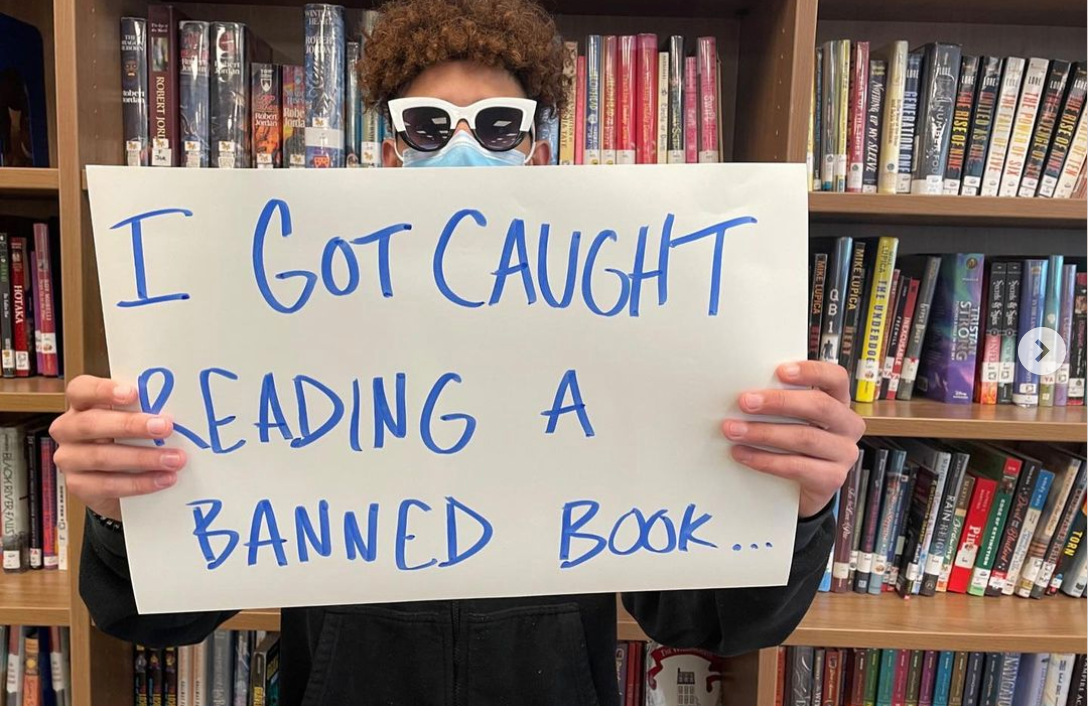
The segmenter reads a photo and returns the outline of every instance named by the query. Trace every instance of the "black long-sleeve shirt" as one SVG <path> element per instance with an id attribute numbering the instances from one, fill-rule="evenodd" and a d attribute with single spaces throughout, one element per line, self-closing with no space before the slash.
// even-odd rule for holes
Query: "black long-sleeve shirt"
<path id="1" fill-rule="evenodd" d="M 491 706 L 618 706 L 615 667 L 616 602 L 613 593 L 283 609 L 281 619 L 281 706 Z M 789 583 L 778 587 L 633 592 L 622 595 L 624 605 L 650 638 L 674 647 L 699 647 L 727 656 L 781 643 L 799 623 L 816 593 L 833 542 L 834 520 L 829 508 L 799 523 Z M 80 592 L 99 628 L 114 636 L 153 647 L 200 642 L 235 612 L 231 611 L 145 615 L 137 613 L 122 534 L 87 519 L 80 569 Z"/>

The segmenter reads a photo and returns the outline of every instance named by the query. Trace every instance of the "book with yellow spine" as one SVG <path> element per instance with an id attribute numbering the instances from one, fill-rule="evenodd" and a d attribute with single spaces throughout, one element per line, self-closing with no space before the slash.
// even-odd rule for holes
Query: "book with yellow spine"
<path id="1" fill-rule="evenodd" d="M 894 41 L 872 54 L 874 58 L 886 62 L 886 73 L 887 79 L 884 97 L 882 134 L 879 154 L 878 193 L 895 194 L 897 185 L 903 105 L 908 55 L 908 43 L 904 41 Z"/>
<path id="2" fill-rule="evenodd" d="M 837 117 L 838 121 L 835 132 L 836 141 L 835 150 L 834 177 L 834 192 L 845 192 L 848 166 L 848 156 L 847 152 L 849 124 L 850 66 L 851 40 L 840 40 L 837 56 L 838 61 L 836 99 L 838 103 Z"/>
<path id="3" fill-rule="evenodd" d="M 889 295 L 897 253 L 898 239 L 894 237 L 881 237 L 878 243 L 876 257 L 874 262 L 867 321 L 856 372 L 857 385 L 855 399 L 859 402 L 871 402 L 875 400 L 881 381 L 881 345 L 889 317 Z"/>

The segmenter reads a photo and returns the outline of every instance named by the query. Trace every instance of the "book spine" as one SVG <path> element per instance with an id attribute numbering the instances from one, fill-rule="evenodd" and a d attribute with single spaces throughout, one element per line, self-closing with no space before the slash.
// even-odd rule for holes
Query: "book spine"
<path id="1" fill-rule="evenodd" d="M 926 578 L 926 572 L 933 572 L 932 584 L 934 590 L 943 550 L 943 546 L 934 547 L 935 537 L 938 531 L 938 526 L 941 522 L 942 510 L 946 492 L 946 487 L 949 482 L 950 454 L 938 454 L 933 471 L 935 475 L 933 488 L 927 503 L 924 518 L 924 528 L 922 532 L 917 555 L 916 567 L 911 577 L 911 595 L 921 594 Z"/>
<path id="2" fill-rule="evenodd" d="M 27 516 L 28 526 L 27 559 L 29 569 L 38 570 L 43 568 L 42 553 L 42 523 L 41 486 L 41 475 L 38 455 L 33 452 L 36 446 L 34 432 L 28 432 L 21 440 L 24 446 L 22 451 L 25 455 L 27 472 L 27 488 L 28 492 L 27 503 L 28 512 Z"/>
<path id="3" fill-rule="evenodd" d="M 899 158 L 897 164 L 897 174 L 896 193 L 910 193 L 913 170 L 914 147 L 916 126 L 918 115 L 919 89 L 923 56 L 920 52 L 915 51 L 908 54 L 906 77 L 904 86 Z"/>
<path id="4" fill-rule="evenodd" d="M 923 467 L 917 471 L 910 497 L 906 498 L 908 508 L 904 534 L 905 538 L 901 569 L 898 573 L 894 588 L 900 596 L 905 597 L 912 595 L 912 587 L 914 582 L 921 579 L 922 574 L 921 549 L 923 545 L 922 536 L 926 516 L 934 502 L 934 496 L 936 492 L 935 475 L 931 469 Z"/>
<path id="5" fill-rule="evenodd" d="M 1001 595 L 1012 596 L 1016 588 L 1033 538 L 1045 505 L 1046 500 L 1054 481 L 1054 474 L 1046 470 L 1040 470 L 1037 476 L 1035 484 L 1016 544 L 1006 578 L 1001 589 Z"/>
<path id="6" fill-rule="evenodd" d="M 948 585 L 953 567 L 959 550 L 967 515 L 974 497 L 975 476 L 965 473 L 957 496 L 955 513 L 953 517 L 952 526 L 937 585 L 937 592 L 948 592 Z M 967 455 L 961 454 L 964 470 L 966 472 Z"/>
<path id="7" fill-rule="evenodd" d="M 210 24 L 211 47 L 211 75 L 209 87 L 210 103 L 210 166 L 217 168 L 248 168 L 247 130 L 249 123 L 249 79 L 245 53 L 247 41 L 245 26 L 234 22 L 214 22 Z"/>
<path id="8" fill-rule="evenodd" d="M 1025 65 L 1025 60 L 1017 57 L 1007 57 L 1005 62 L 1001 85 L 996 104 L 985 169 L 982 180 L 980 192 L 982 196 L 999 196 L 1002 174 L 1016 112 Z"/>
<path id="9" fill-rule="evenodd" d="M 1035 490 L 1040 469 L 1038 465 L 1032 462 L 1026 462 L 1022 468 L 1019 481 L 1012 496 L 1003 532 L 998 538 L 999 542 L 987 585 L 984 591 L 986 596 L 1000 596 L 1007 585 L 1010 571 L 1020 535 L 1023 530 L 1028 510 Z"/>
<path id="10" fill-rule="evenodd" d="M 859 481 L 861 473 L 862 456 L 860 455 L 849 471 L 841 492 L 838 509 L 836 539 L 833 551 L 832 578 L 831 591 L 836 592 L 845 592 L 851 590 L 849 581 L 853 536 L 857 529 L 856 522 Z"/>
<path id="11" fill-rule="evenodd" d="M 1073 313 L 1072 332 L 1068 340 L 1070 368 L 1067 406 L 1083 406 L 1085 402 L 1086 373 L 1088 375 L 1088 348 L 1086 338 L 1088 331 L 1088 273 L 1080 272 L 1076 277 Z"/>
<path id="12" fill-rule="evenodd" d="M 1069 151 L 1085 101 L 1088 90 L 1088 67 L 1083 63 L 1079 63 L 1069 85 L 1055 128 L 1037 191 L 1037 196 L 1053 197 Z"/>
<path id="13" fill-rule="evenodd" d="M 1021 287 L 1021 296 L 1018 314 L 1019 320 L 1018 340 L 1023 338 L 1031 330 L 1043 325 L 1048 267 L 1047 260 L 1024 260 L 1022 268 Z M 1016 366 L 1013 391 L 1013 402 L 1018 405 L 1027 406 L 1039 406 L 1039 376 L 1019 362 Z"/>
<path id="14" fill-rule="evenodd" d="M 865 123 L 863 149 L 864 158 L 862 188 L 862 193 L 876 193 L 878 186 L 878 176 L 880 164 L 881 121 L 884 102 L 887 62 L 874 59 L 869 61 L 868 78 L 867 105 Z"/>
<path id="15" fill-rule="evenodd" d="M 1075 653 L 1050 653 L 1050 660 L 1044 685 L 1041 706 L 1061 706 L 1067 702 L 1071 682 L 1073 678 L 1072 669 L 1075 658 Z"/>
<path id="16" fill-rule="evenodd" d="M 238 633 L 235 643 L 235 648 L 233 678 L 233 706 L 248 706 L 252 647 L 250 639 L 251 633 Z"/>
<path id="17" fill-rule="evenodd" d="M 1080 502 L 1075 505 L 1080 507 L 1076 514 L 1061 550 L 1057 565 L 1053 573 L 1049 586 L 1046 591 L 1046 595 L 1053 595 L 1059 590 L 1067 578 L 1071 576 L 1070 570 L 1075 560 L 1078 549 L 1082 544 L 1088 521 L 1088 496 L 1082 494 Z"/>
<path id="18" fill-rule="evenodd" d="M 979 552 L 971 577 L 968 593 L 972 595 L 983 596 L 988 585 L 1016 488 L 1021 462 L 1017 459 L 1006 457 L 992 504 L 981 539 Z"/>
<path id="19" fill-rule="evenodd" d="M 43 363 L 41 344 L 42 340 L 41 335 L 42 327 L 40 303 L 41 299 L 40 286 L 41 281 L 38 254 L 31 239 L 28 243 L 26 274 L 30 291 L 27 298 L 28 318 L 31 327 L 33 356 L 31 366 L 33 374 L 40 374 Z"/>
<path id="20" fill-rule="evenodd" d="M 657 116 L 658 112 L 657 95 L 658 40 L 655 34 L 642 33 L 638 37 L 637 57 L 638 63 L 637 101 L 638 113 L 638 141 L 636 147 L 636 159 L 639 164 L 650 164 L 657 163 Z"/>
<path id="21" fill-rule="evenodd" d="M 999 404 L 1012 404 L 1017 362 L 1019 313 L 1021 294 L 1021 282 L 1022 266 L 1019 261 L 1006 263 L 1006 279 L 998 375 L 998 385 L 997 400 Z"/>
<path id="22" fill-rule="evenodd" d="M 895 655 L 895 666 L 893 674 L 892 693 L 890 702 L 891 706 L 906 706 L 906 699 L 907 683 L 910 676 L 910 664 L 913 650 L 902 649 L 898 649 Z"/>
<path id="23" fill-rule="evenodd" d="M 890 551 L 894 551 L 894 545 L 896 541 L 896 530 L 895 526 L 900 502 L 900 498 L 904 491 L 902 474 L 893 469 L 888 471 L 884 492 L 884 497 L 879 518 L 879 529 L 873 552 L 872 568 L 868 584 L 868 594 L 877 595 L 882 592 L 886 573 L 888 573 L 888 555 Z"/>
<path id="24" fill-rule="evenodd" d="M 842 45 L 836 41 L 826 41 L 822 48 L 822 77 L 821 144 L 820 167 L 821 191 L 835 191 L 835 154 L 839 121 L 838 113 L 840 104 L 839 96 L 840 84 L 838 74 L 842 67 L 838 54 Z"/>
<path id="25" fill-rule="evenodd" d="M 998 196 L 1014 197 L 1018 193 L 1045 82 L 1049 60 L 1040 58 L 1030 58 L 1028 62 L 1024 74 L 1019 101 L 1010 136 L 1004 168 L 1001 178 Z"/>
<path id="26" fill-rule="evenodd" d="M 178 678 L 177 647 L 167 646 L 163 651 L 163 703 L 167 706 L 178 706 Z"/>
<path id="27" fill-rule="evenodd" d="M 1002 657 L 996 701 L 996 706 L 1012 706 L 1021 659 L 1020 653 L 1010 652 L 1004 652 Z"/>
<path id="28" fill-rule="evenodd" d="M 1041 598 L 1048 590 L 1073 522 L 1082 504 L 1085 493 L 1085 470 L 1082 466 L 1077 475 L 1076 483 L 1061 514 L 1059 522 L 1043 556 L 1042 563 L 1029 595 L 1033 598 Z"/>
<path id="29" fill-rule="evenodd" d="M 903 41 L 892 42 L 886 50 L 884 57 L 887 62 L 887 81 L 885 93 L 880 153 L 880 170 L 878 178 L 878 193 L 897 193 L 899 159 L 903 129 L 903 119 L 908 58 L 907 42 Z"/>
<path id="30" fill-rule="evenodd" d="M 838 40 L 838 47 L 837 57 L 839 64 L 837 75 L 838 84 L 836 90 L 835 97 L 838 102 L 836 116 L 838 120 L 835 131 L 834 186 L 836 192 L 845 192 L 848 169 L 848 135 L 849 131 L 851 56 L 851 40 Z"/>
<path id="31" fill-rule="evenodd" d="M 1062 171 L 1054 191 L 1054 198 L 1071 198 L 1078 179 L 1088 155 L 1088 118 L 1082 113 L 1068 151 Z"/>
<path id="32" fill-rule="evenodd" d="M 144 18 L 121 17 L 120 39 L 122 82 L 121 88 L 123 136 L 125 151 L 125 165 L 130 166 L 150 166 L 150 123 L 148 93 L 148 45 L 147 22 Z"/>
<path id="33" fill-rule="evenodd" d="M 966 516 L 958 550 L 949 577 L 947 591 L 958 593 L 967 593 L 971 580 L 972 573 L 978 557 L 985 527 L 996 494 L 997 482 L 988 478 L 976 477 L 972 499 Z"/>
<path id="34" fill-rule="evenodd" d="M 1069 344 L 1073 334 L 1073 322 L 1076 291 L 1076 264 L 1065 264 L 1063 270 L 1060 294 L 1059 315 L 1057 325 L 1058 336 L 1066 343 L 1066 356 L 1062 364 L 1055 373 L 1054 406 L 1064 407 L 1068 406 L 1069 394 L 1070 365 Z"/>
<path id="35" fill-rule="evenodd" d="M 2 345 L 2 371 L 3 377 L 10 378 L 15 377 L 15 356 L 13 332 L 13 309 L 11 279 L 9 238 L 7 233 L 0 231 L 0 345 Z"/>
<path id="36" fill-rule="evenodd" d="M 42 358 L 37 372 L 43 376 L 56 377 L 59 373 L 59 354 L 57 342 L 52 255 L 52 250 L 48 225 L 44 223 L 34 223 L 33 234 L 37 256 L 36 273 L 38 294 L 37 311 L 40 317 L 40 333 L 37 339 L 38 349 Z"/>
<path id="37" fill-rule="evenodd" d="M 866 493 L 867 501 L 862 526 L 864 533 L 860 541 L 854 588 L 855 592 L 864 594 L 868 593 L 880 520 L 881 501 L 885 493 L 884 489 L 886 472 L 886 450 L 873 450 L 874 463 L 870 475 L 870 483 Z"/>
<path id="38" fill-rule="evenodd" d="M 955 109 L 957 80 L 960 69 L 961 52 L 959 46 L 939 43 L 929 45 L 924 56 L 925 74 L 920 89 L 920 106 L 925 108 L 919 111 L 918 140 L 915 145 L 911 193 L 922 194 L 943 194 L 944 178 L 947 166 L 953 115 Z"/>
<path id="39" fill-rule="evenodd" d="M 678 35 L 670 36 L 669 49 L 668 98 L 669 113 L 668 145 L 667 162 L 673 164 L 683 164 L 686 160 L 684 140 L 683 101 L 684 37 Z"/>
<path id="40" fill-rule="evenodd" d="M 178 646 L 177 654 L 178 692 L 178 706 L 194 706 L 193 700 L 192 683 L 192 673 L 193 645 Z"/>
<path id="41" fill-rule="evenodd" d="M 1038 112 L 1038 116 L 1032 136 L 1017 195 L 1021 197 L 1035 197 L 1061 106 L 1061 103 L 1069 77 L 1071 65 L 1068 61 L 1056 59 L 1051 62 Z"/>
<path id="42" fill-rule="evenodd" d="M 278 65 L 254 62 L 251 66 L 252 136 L 252 163 L 256 169 L 269 169 L 282 167 L 282 108 L 281 97 L 282 91 L 280 69 Z M 360 142 L 349 140 L 348 151 L 348 159 L 355 156 L 355 166 L 359 166 L 360 150 Z M 352 134 L 352 121 L 347 122 L 348 135 Z"/>
<path id="43" fill-rule="evenodd" d="M 1037 706 L 1041 704 L 1047 669 L 1050 657 L 1049 653 L 1037 653 L 1035 654 L 1025 654 L 1021 661 L 1020 673 L 1018 677 L 1018 683 L 1013 701 L 1014 706 Z"/>
<path id="44" fill-rule="evenodd" d="M 857 382 L 856 400 L 860 402 L 874 402 L 879 383 L 880 363 L 878 358 L 887 322 L 891 283 L 898 244 L 898 239 L 889 237 L 881 237 L 878 244 L 869 307 L 869 314 L 856 374 Z"/>
<path id="45" fill-rule="evenodd" d="M 191 678 L 193 701 L 193 706 L 210 706 L 210 679 L 211 643 L 214 638 L 210 637 L 203 641 L 192 645 L 192 665 Z"/>
<path id="46" fill-rule="evenodd" d="M 635 164 L 637 148 L 637 104 L 635 92 L 637 83 L 637 38 L 631 34 L 619 38 L 618 91 L 618 131 L 616 148 L 617 152 L 616 159 L 617 164 Z"/>
<path id="47" fill-rule="evenodd" d="M 575 114 L 574 164 L 581 165 L 585 163 L 584 151 L 585 147 L 586 121 L 587 87 L 587 65 L 585 56 L 578 56 L 576 64 Z"/>
<path id="48" fill-rule="evenodd" d="M 1003 329 L 1007 265 L 1003 262 L 993 262 L 990 268 L 990 273 L 986 288 L 988 293 L 986 312 L 986 323 L 982 347 L 982 359 L 979 367 L 978 386 L 976 390 L 975 401 L 984 404 L 997 404 L 998 399 L 997 392 L 1000 374 L 1001 340 Z"/>
<path id="49" fill-rule="evenodd" d="M 900 475 L 901 488 L 894 516 L 893 528 L 891 535 L 892 541 L 889 547 L 887 557 L 887 568 L 885 572 L 882 590 L 890 592 L 895 590 L 899 576 L 906 545 L 908 527 L 907 520 L 919 469 L 912 464 L 904 464 L 905 453 L 893 450 L 892 457 L 900 456 L 896 466 L 902 468 Z"/>
<path id="50" fill-rule="evenodd" d="M 560 142 L 559 165 L 574 165 L 574 150 L 576 106 L 578 43 L 568 40 L 564 45 L 563 60 L 564 92 L 565 96 L 564 107 L 560 116 Z M 633 38 L 631 50 L 633 53 Z M 623 54 L 621 50 L 621 63 Z"/>
<path id="51" fill-rule="evenodd" d="M 305 128 L 306 160 L 307 168 L 335 168 L 344 166 L 344 109 L 345 97 L 344 74 L 346 45 L 343 11 L 338 5 L 307 4 L 304 10 L 304 53 L 306 104 L 306 124 Z"/>
<path id="52" fill-rule="evenodd" d="M 824 84 L 825 59 L 823 47 L 817 46 L 815 52 L 813 83 L 813 101 L 812 120 L 813 148 L 812 191 L 823 191 L 822 177 L 824 170 L 823 166 L 825 151 L 825 145 L 824 132 L 826 123 L 825 108 L 828 88 Z"/>
<path id="53" fill-rule="evenodd" d="M 918 299 L 910 329 L 910 337 L 908 341 L 898 388 L 895 397 L 900 400 L 908 400 L 912 398 L 925 338 L 929 325 L 933 301 L 940 272 L 941 257 L 928 257 L 925 266 L 918 294 Z"/>
<path id="54" fill-rule="evenodd" d="M 147 688 L 148 700 L 149 706 L 163 706 L 163 683 L 162 656 L 163 652 L 161 648 L 154 649 L 148 648 Z"/>
<path id="55" fill-rule="evenodd" d="M 360 166 L 361 159 L 362 117 L 360 92 L 357 72 L 361 54 L 360 44 L 356 41 L 345 41 L 344 52 L 345 65 L 344 70 L 344 167 L 355 168 Z M 253 123 L 252 127 L 254 162 L 255 168 L 274 168 L 268 162 L 268 152 L 261 152 L 266 156 L 264 165 L 255 162 L 258 151 L 257 142 L 258 82 L 261 78 L 257 63 L 251 67 L 251 87 Z M 275 65 L 265 64 L 269 70 L 275 70 Z M 266 106 L 265 111 L 271 110 Z"/>
<path id="56" fill-rule="evenodd" d="M 178 83 L 177 18 L 174 8 L 168 5 L 151 5 L 148 9 L 149 91 L 150 95 L 149 130 L 151 141 L 151 166 L 178 166 Z"/>
<path id="57" fill-rule="evenodd" d="M 698 62 L 700 99 L 699 162 L 719 162 L 718 125 L 718 58 L 715 38 L 711 36 L 697 38 L 697 58 Z"/>
<path id="58" fill-rule="evenodd" d="M 663 51 L 658 53 L 658 69 L 657 73 L 658 87 L 657 106 L 658 110 L 657 119 L 657 138 L 656 142 L 657 152 L 657 164 L 664 164 L 668 162 L 669 118 L 669 52 Z"/>
<path id="59" fill-rule="evenodd" d="M 844 300 L 844 312 L 842 328 L 842 335 L 839 346 L 839 354 L 838 363 L 853 375 L 853 369 L 850 364 L 858 343 L 858 328 L 863 304 L 864 284 L 866 272 L 866 244 L 860 241 L 854 244 L 850 268 L 849 277 Z"/>
<path id="60" fill-rule="evenodd" d="M 842 685 L 844 673 L 845 650 L 829 648 L 825 651 L 824 663 L 825 663 L 823 698 L 820 706 L 840 706 L 843 693 Z"/>
<path id="61" fill-rule="evenodd" d="M 33 333 L 27 320 L 28 309 L 27 282 L 27 246 L 26 239 L 21 237 L 12 237 L 11 242 L 11 276 L 13 323 L 13 345 L 15 353 L 15 373 L 17 377 L 26 377 L 30 375 L 29 343 Z"/>
<path id="62" fill-rule="evenodd" d="M 944 256 L 922 362 L 919 382 L 927 397 L 947 403 L 970 403 L 974 397 L 975 364 L 977 352 L 980 317 L 982 283 L 984 272 L 984 256 L 980 253 L 961 253 Z"/>
<path id="63" fill-rule="evenodd" d="M 818 359 L 820 351 L 820 337 L 822 328 L 823 308 L 825 289 L 827 277 L 828 257 L 827 253 L 816 253 L 814 256 L 810 305 L 808 353 L 808 359 L 813 360 Z"/>
<path id="64" fill-rule="evenodd" d="M 836 239 L 834 257 L 830 259 L 831 270 L 825 290 L 824 316 L 818 343 L 818 359 L 826 362 L 838 363 L 844 317 L 844 300 L 850 274 L 852 243 L 852 238 L 847 236 Z"/>
<path id="65" fill-rule="evenodd" d="M 235 658 L 235 654 L 232 643 L 232 632 L 227 630 L 217 630 L 213 633 L 211 645 L 210 706 L 232 706 L 231 690 L 233 683 L 231 669 Z"/>
<path id="66" fill-rule="evenodd" d="M 698 141 L 699 121 L 698 80 L 698 61 L 696 57 L 686 57 L 684 61 L 684 84 L 683 89 L 684 111 L 684 146 L 686 163 L 698 163 L 699 145 Z"/>
<path id="67" fill-rule="evenodd" d="M 905 701 L 906 706 L 918 706 L 923 673 L 925 652 L 922 650 L 912 650 L 910 655 L 906 688 Z"/>
<path id="68" fill-rule="evenodd" d="M 360 111 L 360 166 L 366 168 L 382 168 L 382 143 L 384 138 L 385 118 L 383 111 L 376 106 L 367 106 L 367 97 L 364 87 L 359 84 Z M 360 34 L 360 62 L 365 62 L 366 42 L 372 34 L 378 19 L 379 13 L 373 10 L 365 10 L 362 14 L 362 30 Z M 552 147 L 551 164 L 558 164 L 561 155 L 560 136 L 557 128 L 553 134 L 555 143 Z M 570 103 L 565 106 L 565 110 L 572 110 L 574 105 L 573 84 L 568 82 L 563 85 Z M 562 123 L 562 116 L 550 115 L 554 118 Z M 564 63 L 564 74 L 568 71 Z M 575 43 L 575 54 L 578 47 Z"/>
<path id="69" fill-rule="evenodd" d="M 69 533 L 67 519 L 67 491 L 65 475 L 57 469 L 55 474 L 57 490 L 57 542 L 58 570 L 65 571 L 68 567 L 68 553 Z M 56 449 L 55 443 L 50 440 L 50 454 L 54 453 Z"/>
<path id="70" fill-rule="evenodd" d="M 181 21 L 178 28 L 179 47 L 178 68 L 178 98 L 180 141 L 181 151 L 180 158 L 182 166 L 193 168 L 209 167 L 209 112 L 210 108 L 209 75 L 210 58 L 209 51 L 209 24 L 202 21 Z"/>
<path id="71" fill-rule="evenodd" d="M 955 652 L 947 650 L 941 650 L 938 655 L 932 702 L 932 706 L 948 706 L 952 676 L 953 666 L 955 658 Z"/>
<path id="72" fill-rule="evenodd" d="M 948 158 L 944 176 L 943 193 L 947 195 L 956 195 L 960 193 L 961 180 L 966 157 L 968 139 L 970 134 L 972 109 L 975 96 L 976 81 L 979 69 L 979 57 L 971 56 L 963 56 L 961 63 L 961 68 L 959 81 L 950 129 Z"/>
<path id="73" fill-rule="evenodd" d="M 1054 482 L 1045 502 L 1044 507 L 1028 550 L 1015 592 L 1017 596 L 1026 598 L 1030 596 L 1037 579 L 1041 573 L 1047 550 L 1056 532 L 1061 519 L 1062 511 L 1077 482 L 1077 473 L 1068 467 L 1064 469 L 1056 469 Z"/>
<path id="74" fill-rule="evenodd" d="M 895 347 L 891 368 L 884 397 L 890 400 L 896 399 L 897 392 L 899 387 L 912 325 L 920 286 L 920 280 L 916 278 L 910 278 L 907 287 L 900 329 Z"/>
<path id="75" fill-rule="evenodd" d="M 816 181 L 818 178 L 818 172 L 815 167 L 815 121 L 817 94 L 816 89 L 816 82 L 814 78 L 810 85 L 810 107 L 808 118 L 806 148 L 806 158 L 807 190 L 810 191 L 820 190 L 816 188 Z"/>
<path id="76" fill-rule="evenodd" d="M 949 706 L 962 706 L 968 669 L 973 653 L 959 651 L 955 653 L 950 681 L 949 696 Z M 974 687 L 977 691 L 977 682 Z"/>
<path id="77" fill-rule="evenodd" d="M 929 544 L 922 582 L 919 593 L 924 596 L 934 596 L 938 591 L 946 558 L 950 556 L 949 546 L 953 544 L 953 535 L 957 505 L 964 479 L 965 468 L 955 464 L 947 474 L 944 491 L 941 497 L 932 539 Z"/>
<path id="78" fill-rule="evenodd" d="M 601 68 L 603 45 L 601 35 L 589 35 L 586 39 L 586 56 L 587 78 L 586 105 L 585 152 L 585 164 L 596 165 L 601 164 L 601 132 L 603 119 L 601 101 Z"/>
<path id="79" fill-rule="evenodd" d="M 977 95 L 975 101 L 968 145 L 959 194 L 975 196 L 979 194 L 986 168 L 998 96 L 1000 90 L 1002 61 L 996 57 L 983 57 L 981 61 Z"/>
<path id="80" fill-rule="evenodd" d="M 1051 255 L 1048 261 L 1046 284 L 1045 302 L 1043 308 L 1043 329 L 1040 337 L 1044 345 L 1053 351 L 1057 345 L 1053 339 L 1059 327 L 1059 322 L 1063 288 L 1062 279 L 1064 272 L 1064 257 L 1060 255 Z M 1055 390 L 1057 378 L 1057 370 L 1039 375 L 1039 407 L 1054 407 Z"/>
<path id="81" fill-rule="evenodd" d="M 812 687 L 810 701 L 813 706 L 822 706 L 824 689 L 825 657 L 826 649 L 818 647 L 814 649 L 812 664 Z"/>
<path id="82" fill-rule="evenodd" d="M 56 477 L 57 470 L 53 462 L 52 441 L 46 434 L 37 438 L 37 447 L 31 451 L 38 456 L 41 476 L 43 568 L 47 570 L 56 570 L 58 566 L 56 531 L 57 518 Z"/>
<path id="83" fill-rule="evenodd" d="M 305 145 L 305 73 L 302 66 L 286 65 L 281 67 L 282 99 L 282 164 L 288 168 L 306 168 Z"/>
<path id="84" fill-rule="evenodd" d="M 616 165 L 617 109 L 617 77 L 618 55 L 618 38 L 614 34 L 601 37 L 600 97 L 600 131 L 601 165 Z"/>
<path id="85" fill-rule="evenodd" d="M 938 655 L 938 651 L 928 650 L 923 655 L 922 673 L 919 691 L 919 706 L 932 706 L 935 685 Z"/>
<path id="86" fill-rule="evenodd" d="M 869 42 L 859 41 L 853 43 L 852 49 L 850 79 L 850 102 L 848 148 L 848 166 L 845 191 L 858 194 L 863 191 L 866 163 L 866 138 L 868 115 L 868 101 L 871 88 L 869 80 Z"/>

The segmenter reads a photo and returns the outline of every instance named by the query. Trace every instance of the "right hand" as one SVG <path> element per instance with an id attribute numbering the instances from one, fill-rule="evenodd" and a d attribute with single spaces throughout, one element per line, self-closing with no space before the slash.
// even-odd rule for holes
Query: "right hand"
<path id="1" fill-rule="evenodd" d="M 82 375 L 71 380 L 66 389 L 68 410 L 51 424 L 50 433 L 58 445 L 53 458 L 56 467 L 65 473 L 67 489 L 90 509 L 101 516 L 122 521 L 119 498 L 147 494 L 173 486 L 177 479 L 177 473 L 187 461 L 182 449 L 136 446 L 117 443 L 121 439 L 159 439 L 168 437 L 174 429 L 170 417 L 112 409 L 114 405 L 124 406 L 136 403 L 137 391 L 133 386 L 116 383 L 109 379 Z"/>

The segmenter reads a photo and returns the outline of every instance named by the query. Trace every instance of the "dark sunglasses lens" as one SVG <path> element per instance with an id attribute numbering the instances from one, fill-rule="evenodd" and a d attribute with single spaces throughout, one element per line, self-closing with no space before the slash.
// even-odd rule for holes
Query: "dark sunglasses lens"
<path id="1" fill-rule="evenodd" d="M 520 130 L 523 118 L 523 111 L 517 108 L 507 107 L 490 107 L 482 110 L 477 114 L 475 131 L 478 141 L 485 147 L 494 151 L 504 151 L 517 146 L 524 136 Z"/>
<path id="2" fill-rule="evenodd" d="M 431 151 L 439 149 L 448 142 L 456 126 L 451 125 L 451 119 L 448 113 L 441 108 L 429 106 L 407 108 L 402 115 L 405 126 L 404 140 L 413 148 L 424 151 Z"/>

